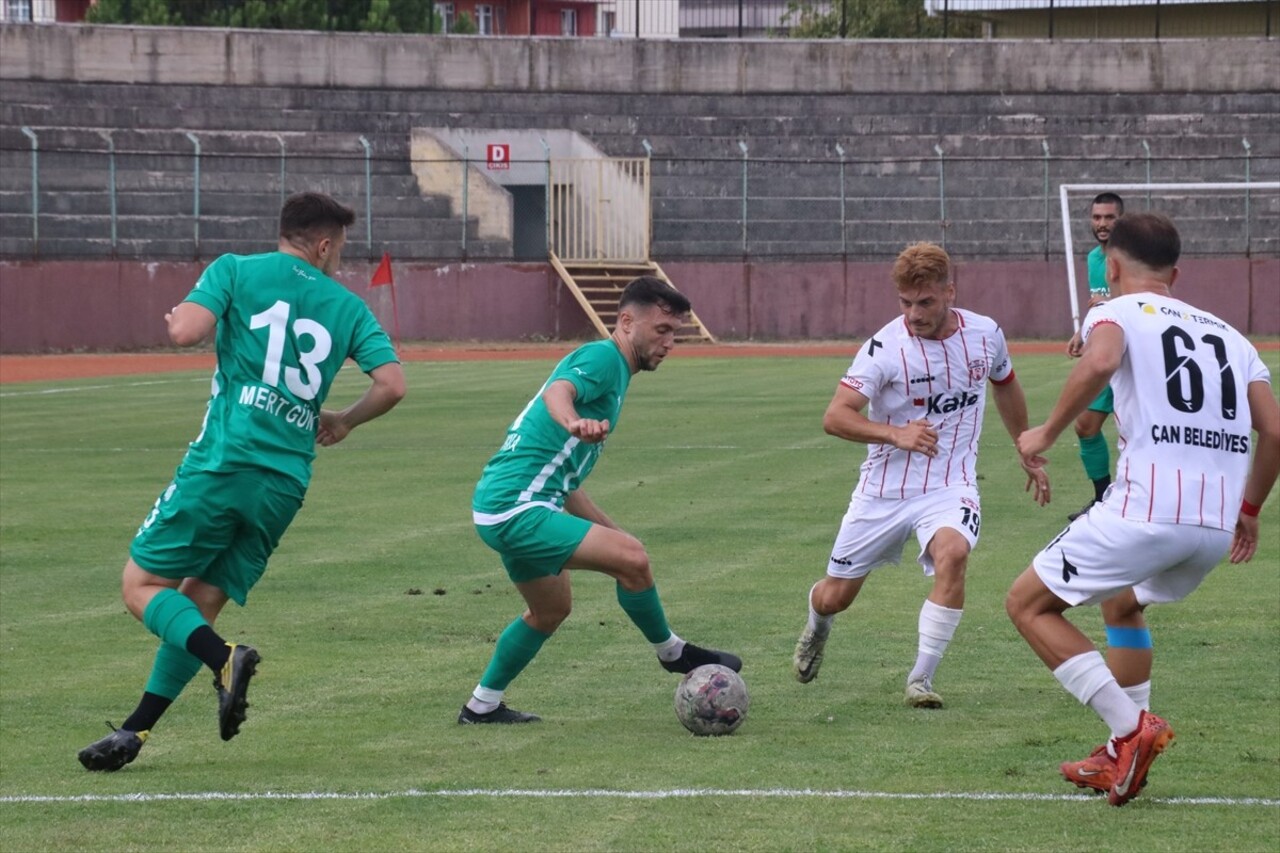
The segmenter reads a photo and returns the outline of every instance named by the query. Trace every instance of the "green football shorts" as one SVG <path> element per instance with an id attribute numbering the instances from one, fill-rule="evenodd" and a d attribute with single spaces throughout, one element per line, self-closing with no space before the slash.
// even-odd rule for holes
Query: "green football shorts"
<path id="1" fill-rule="evenodd" d="M 1088 406 L 1088 410 L 1109 414 L 1114 413 L 1114 401 L 1112 389 L 1108 384 L 1092 403 Z"/>
<path id="2" fill-rule="evenodd" d="M 566 512 L 559 512 L 543 507 L 535 507 L 496 525 L 475 525 L 479 536 L 489 547 L 498 552 L 511 580 L 518 583 L 558 574 L 585 537 L 592 523 Z"/>
<path id="3" fill-rule="evenodd" d="M 235 602 L 243 607 L 248 593 L 264 573 L 268 559 L 304 501 L 305 489 L 294 479 L 265 469 L 224 473 L 184 472 L 180 468 L 171 484 L 164 490 L 138 531 L 130 547 L 130 556 L 140 567 L 153 574 L 172 579 L 195 577 L 223 590 Z"/>

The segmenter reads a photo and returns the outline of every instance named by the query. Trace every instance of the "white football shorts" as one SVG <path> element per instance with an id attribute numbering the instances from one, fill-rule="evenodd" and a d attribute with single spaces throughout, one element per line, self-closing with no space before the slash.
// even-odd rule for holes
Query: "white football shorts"
<path id="1" fill-rule="evenodd" d="M 1167 523 L 1153 523 L 1125 520 L 1103 503 L 1076 519 L 1031 561 L 1042 582 L 1059 598 L 1074 606 L 1099 603 L 1132 586 L 1140 604 L 1166 603 L 1181 600 L 1196 588 L 1229 551 L 1233 532 L 1213 528 Z"/>
<path id="2" fill-rule="evenodd" d="M 914 530 L 921 548 L 917 561 L 922 567 L 926 576 L 934 575 L 934 565 L 926 549 L 939 529 L 952 528 L 965 537 L 971 550 L 978 541 L 981 519 L 978 491 L 970 486 L 953 486 L 902 499 L 887 499 L 854 493 L 837 535 L 827 569 L 828 576 L 851 579 L 863 577 L 879 566 L 900 563 L 905 543 Z"/>

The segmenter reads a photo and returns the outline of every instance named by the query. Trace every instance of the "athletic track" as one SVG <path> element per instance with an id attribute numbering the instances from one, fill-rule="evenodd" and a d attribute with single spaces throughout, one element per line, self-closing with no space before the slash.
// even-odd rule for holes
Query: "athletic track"
<path id="1" fill-rule="evenodd" d="M 40 355 L 0 355 L 0 384 L 195 370 L 212 370 L 215 358 L 211 352 L 161 352 L 141 353 L 87 353 Z M 555 344 L 505 344 L 407 345 L 401 348 L 401 357 L 406 362 L 429 361 L 500 361 L 538 359 L 559 359 L 578 344 L 559 343 Z M 859 342 L 851 341 L 847 343 L 827 342 L 808 344 L 689 344 L 678 347 L 672 358 L 737 357 L 815 357 L 851 359 Z M 1064 342 L 1015 342 L 1010 345 L 1013 354 L 1064 353 Z"/>

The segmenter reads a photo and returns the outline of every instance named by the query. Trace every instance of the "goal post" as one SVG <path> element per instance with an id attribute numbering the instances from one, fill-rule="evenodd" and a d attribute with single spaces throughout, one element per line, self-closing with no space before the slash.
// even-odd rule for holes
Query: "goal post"
<path id="1" fill-rule="evenodd" d="M 1093 193 L 1131 191 L 1158 192 L 1243 191 L 1247 200 L 1252 191 L 1280 191 L 1280 181 L 1256 182 L 1240 182 L 1129 183 L 1095 183 L 1063 184 L 1059 186 L 1064 241 L 1065 261 L 1073 327 L 1074 333 L 1081 329 L 1081 320 L 1075 268 L 1072 232 L 1072 216 L 1069 204 L 1069 193 Z"/>

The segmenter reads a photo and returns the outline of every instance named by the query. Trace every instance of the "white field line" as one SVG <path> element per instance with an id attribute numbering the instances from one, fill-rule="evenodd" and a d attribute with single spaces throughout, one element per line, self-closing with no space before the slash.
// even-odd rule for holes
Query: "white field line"
<path id="1" fill-rule="evenodd" d="M 83 386 L 0 392 L 0 398 L 25 397 L 91 391 L 107 389 L 118 389 L 147 386 L 199 382 L 207 384 L 211 381 L 207 375 L 199 378 L 154 380 Z"/>
<path id="2" fill-rule="evenodd" d="M 716 798 L 773 799 L 889 800 L 913 801 L 930 800 L 1041 802 L 1098 802 L 1099 797 L 1083 794 L 1056 794 L 977 792 L 933 792 L 929 793 L 799 789 L 675 789 L 630 791 L 601 789 L 453 789 L 427 790 L 410 789 L 390 792 L 274 792 L 217 792 L 54 795 L 0 795 L 0 804 L 45 803 L 51 804 L 246 801 L 361 801 L 437 798 L 613 799 L 640 800 Z M 1280 799 L 1247 797 L 1148 797 L 1144 802 L 1181 806 L 1280 807 Z"/>

